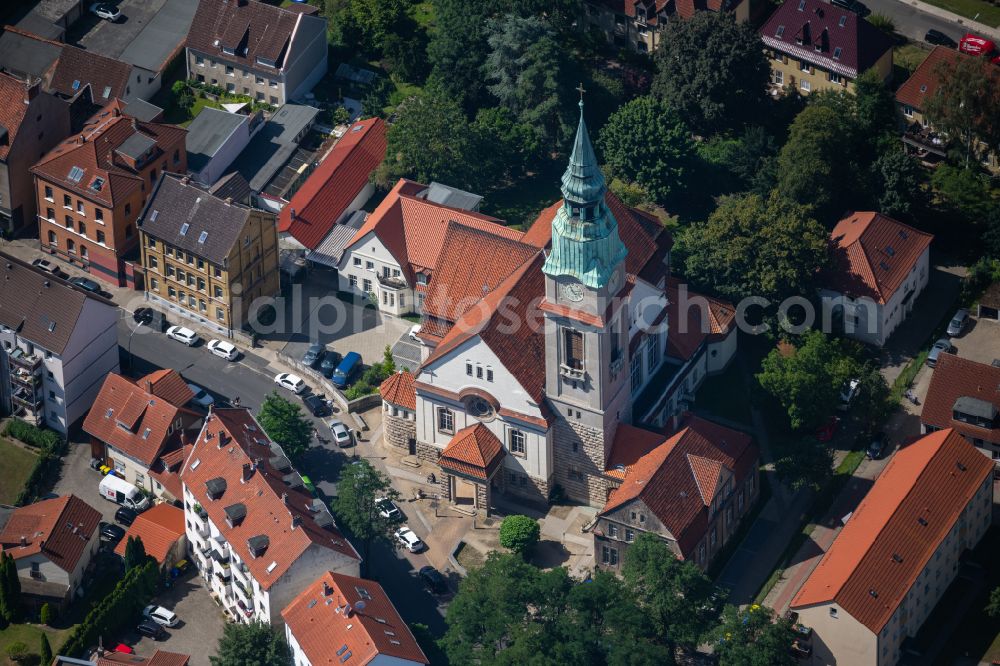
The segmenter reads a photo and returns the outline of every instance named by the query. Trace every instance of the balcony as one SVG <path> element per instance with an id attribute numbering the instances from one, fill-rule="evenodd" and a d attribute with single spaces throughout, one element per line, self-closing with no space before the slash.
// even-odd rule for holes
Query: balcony
<path id="1" fill-rule="evenodd" d="M 9 353 L 9 361 L 11 365 L 26 369 L 30 372 L 34 372 L 41 367 L 42 358 L 35 354 L 29 354 L 20 348 L 16 348 Z"/>
<path id="2" fill-rule="evenodd" d="M 393 289 L 403 289 L 407 288 L 407 284 L 403 278 L 399 276 L 395 277 L 390 277 L 383 274 L 378 274 L 377 277 L 379 284 L 385 287 Z"/>
<path id="3" fill-rule="evenodd" d="M 559 369 L 561 375 L 572 380 L 582 380 L 585 376 L 585 370 L 581 367 L 574 367 L 564 364 L 560 364 Z"/>
<path id="4" fill-rule="evenodd" d="M 252 598 L 252 595 L 248 588 L 234 578 L 233 581 L 233 585 L 235 589 L 242 597 L 248 604 Z M 239 600 L 239 597 L 236 598 Z"/>
<path id="5" fill-rule="evenodd" d="M 14 403 L 30 411 L 35 412 L 41 411 L 43 406 L 43 399 L 36 392 L 23 388 L 17 388 L 12 395 Z"/>
<path id="6" fill-rule="evenodd" d="M 902 138 L 904 143 L 916 149 L 918 157 L 925 159 L 931 155 L 939 157 L 946 157 L 948 140 L 945 136 L 932 130 L 928 127 L 922 127 L 918 123 L 914 123 L 907 128 Z"/>
<path id="7" fill-rule="evenodd" d="M 229 571 L 225 570 L 226 571 L 215 571 L 214 576 L 223 584 L 228 587 L 231 583 L 232 577 Z"/>
<path id="8" fill-rule="evenodd" d="M 196 532 L 199 537 L 206 539 L 210 536 L 210 529 L 206 526 L 197 526 Z"/>
<path id="9" fill-rule="evenodd" d="M 18 386 L 23 386 L 33 390 L 41 386 L 42 380 L 41 376 L 39 372 L 30 372 L 23 368 L 15 366 L 10 367 L 12 382 Z"/>

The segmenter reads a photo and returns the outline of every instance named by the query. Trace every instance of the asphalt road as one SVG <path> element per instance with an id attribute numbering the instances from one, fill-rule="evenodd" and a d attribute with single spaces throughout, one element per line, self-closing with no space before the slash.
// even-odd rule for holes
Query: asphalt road
<path id="1" fill-rule="evenodd" d="M 936 16 L 922 12 L 906 2 L 899 0 L 862 0 L 872 11 L 890 16 L 894 22 L 896 31 L 914 41 L 922 42 L 927 31 L 932 28 L 940 31 L 952 38 L 957 42 L 967 31 L 964 26 Z"/>

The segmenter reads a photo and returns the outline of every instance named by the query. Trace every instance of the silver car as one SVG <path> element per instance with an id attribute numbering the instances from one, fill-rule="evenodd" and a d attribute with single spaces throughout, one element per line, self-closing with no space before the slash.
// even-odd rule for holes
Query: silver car
<path id="1" fill-rule="evenodd" d="M 963 308 L 957 311 L 947 327 L 946 334 L 950 337 L 958 337 L 963 333 L 969 321 L 969 311 Z"/>
<path id="2" fill-rule="evenodd" d="M 926 362 L 929 367 L 935 367 L 941 353 L 951 353 L 954 349 L 950 342 L 947 338 L 941 338 L 934 343 L 928 355 Z"/>

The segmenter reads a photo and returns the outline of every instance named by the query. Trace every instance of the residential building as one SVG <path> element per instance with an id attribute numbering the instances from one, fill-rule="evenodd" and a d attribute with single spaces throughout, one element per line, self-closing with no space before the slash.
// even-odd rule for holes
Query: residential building
<path id="1" fill-rule="evenodd" d="M 28 84 L 0 72 L 0 230 L 9 236 L 19 235 L 35 229 L 36 211 L 35 190 L 30 168 L 40 156 L 70 134 L 70 109 L 67 103 L 40 89 L 38 81 Z"/>
<path id="2" fill-rule="evenodd" d="M 866 665 L 897 664 L 902 656 L 901 647 L 906 638 L 915 636 L 958 572 L 963 553 L 976 545 L 991 524 L 993 507 L 992 464 L 955 431 L 948 429 L 925 436 L 896 452 L 791 603 L 791 609 L 799 613 L 799 622 L 812 628 L 813 663 Z"/>
<path id="3" fill-rule="evenodd" d="M 269 197 L 285 197 L 288 192 L 297 190 L 299 179 L 288 179 L 287 185 L 274 183 L 276 177 L 291 160 L 314 125 L 320 110 L 308 105 L 284 104 L 270 116 L 239 157 L 237 171 L 249 185 L 252 192 L 265 194 Z M 310 171 L 306 170 L 302 177 L 308 177 Z M 297 163 L 293 161 L 291 168 L 297 168 Z M 263 208 L 264 202 L 257 202 Z"/>
<path id="4" fill-rule="evenodd" d="M 951 429 L 960 434 L 971 444 L 997 465 L 996 478 L 1000 479 L 1000 367 L 974 361 L 949 353 L 941 353 L 937 360 L 920 416 L 922 432 L 929 433 L 944 429 Z"/>
<path id="5" fill-rule="evenodd" d="M 416 666 L 429 663 L 405 621 L 401 618 L 385 591 L 377 582 L 339 573 L 326 572 L 299 594 L 282 612 L 285 623 L 285 635 L 292 652 L 292 665 L 297 666 L 316 666 L 335 663 L 388 664 L 395 666 Z"/>
<path id="6" fill-rule="evenodd" d="M 771 63 L 771 82 L 775 89 L 793 89 L 804 95 L 823 90 L 853 92 L 856 78 L 868 69 L 875 69 L 882 81 L 888 81 L 892 74 L 892 38 L 855 13 L 822 0 L 785 0 L 760 29 L 760 34 Z"/>
<path id="7" fill-rule="evenodd" d="M 186 58 L 187 78 L 221 87 L 229 93 L 247 95 L 257 100 L 277 106 L 302 97 L 312 89 L 327 72 L 327 19 L 316 14 L 284 8 L 252 0 L 200 0 L 188 37 Z"/>
<path id="8" fill-rule="evenodd" d="M 252 138 L 265 124 L 263 115 L 259 113 L 250 115 L 205 107 L 187 127 L 186 146 L 188 157 L 188 169 L 193 179 L 204 186 L 211 186 L 224 175 L 233 162 L 249 144 Z"/>
<path id="9" fill-rule="evenodd" d="M 283 241 L 302 250 L 315 250 L 328 235 L 354 212 L 362 208 L 374 192 L 374 187 L 369 181 L 369 176 L 385 158 L 387 126 L 380 118 L 372 118 L 353 125 L 281 210 L 278 226 Z"/>
<path id="10" fill-rule="evenodd" d="M 595 32 L 612 45 L 619 48 L 627 48 L 638 53 L 651 54 L 660 44 L 663 31 L 670 20 L 684 20 L 693 17 L 697 11 L 732 12 L 738 21 L 745 22 L 750 20 L 752 0 L 586 0 L 582 5 L 583 16 L 580 25 L 582 29 Z"/>
<path id="11" fill-rule="evenodd" d="M 154 558 L 164 571 L 168 571 L 178 562 L 186 558 L 187 542 L 185 531 L 184 512 L 181 508 L 167 503 L 160 503 L 139 514 L 126 531 L 125 535 L 115 547 L 114 553 L 124 558 L 128 540 L 133 537 L 141 539 L 146 554 Z"/>
<path id="12" fill-rule="evenodd" d="M 940 67 L 945 66 L 954 66 L 965 59 L 976 58 L 955 49 L 937 45 L 917 67 L 912 74 L 896 91 L 895 100 L 904 130 L 902 139 L 908 151 L 927 163 L 935 164 L 946 158 L 950 140 L 945 133 L 936 131 L 926 113 L 926 101 L 937 94 L 940 84 Z M 995 174 L 1000 172 L 1000 155 L 983 142 L 977 141 L 974 148 L 978 158 L 984 166 Z M 995 80 L 994 85 L 1000 85 L 1000 75 L 982 58 L 984 76 L 990 74 Z"/>
<path id="13" fill-rule="evenodd" d="M 618 428 L 627 424 L 663 431 L 691 406 L 694 394 L 707 375 L 725 368 L 737 348 L 733 306 L 686 292 L 686 286 L 668 278 L 672 237 L 656 217 L 628 207 L 608 192 L 582 117 L 562 184 L 563 199 L 542 212 L 526 233 L 518 232 L 489 217 L 427 201 L 425 186 L 402 180 L 365 222 L 341 258 L 341 279 L 364 292 L 376 291 L 381 308 L 400 307 L 398 293 L 408 296 L 404 307 L 421 310 L 422 363 L 413 375 L 415 452 L 420 459 L 440 467 L 441 496 L 468 511 L 490 512 L 493 493 L 509 494 L 520 501 L 544 503 L 557 485 L 569 498 L 601 508 L 621 481 L 615 466 Z M 383 408 L 408 410 L 409 396 L 401 382 L 392 398 L 383 393 Z M 396 302 L 383 298 L 395 288 Z"/>
<path id="14" fill-rule="evenodd" d="M 186 438 L 193 439 L 192 429 L 197 428 L 203 418 L 201 414 L 186 407 L 194 395 L 177 370 L 165 369 L 153 372 L 136 381 L 115 373 L 108 374 L 83 423 L 83 429 L 91 438 L 91 457 L 104 461 L 118 476 L 158 497 L 163 496 L 162 488 L 158 488 L 151 474 L 161 457 L 182 447 Z"/>
<path id="15" fill-rule="evenodd" d="M 80 659 L 58 655 L 53 661 L 52 666 L 118 666 L 122 664 L 127 664 L 141 666 L 188 666 L 190 659 L 188 655 L 156 649 L 150 657 L 141 657 L 134 653 L 127 654 L 118 652 L 114 652 L 99 648 L 91 659 Z"/>
<path id="16" fill-rule="evenodd" d="M 52 39 L 62 40 L 70 26 L 86 14 L 87 4 L 82 0 L 41 0 L 18 21 L 18 26 Z"/>
<path id="17" fill-rule="evenodd" d="M 880 348 L 911 312 L 919 296 L 927 285 L 930 273 L 929 258 L 930 246 L 933 236 L 877 212 L 854 212 L 840 220 L 831 233 L 833 262 L 821 279 L 821 296 L 824 300 L 824 313 L 829 311 L 834 327 L 848 336 Z"/>
<path id="18" fill-rule="evenodd" d="M 119 371 L 118 329 L 119 310 L 112 302 L 83 290 L 0 252 L 0 360 L 0 409 L 35 425 L 44 426 L 65 435 L 81 420 L 96 398 L 105 375 Z"/>
<path id="19" fill-rule="evenodd" d="M 309 494 L 279 445 L 271 441 L 247 409 L 230 408 L 212 410 L 181 470 L 186 529 L 190 556 L 227 614 L 233 621 L 282 624 L 281 611 L 320 576 L 330 571 L 356 576 L 361 558 L 350 543 L 341 535 L 324 501 Z"/>
<path id="20" fill-rule="evenodd" d="M 80 134 L 69 137 L 39 160 L 31 170 L 34 175 L 39 215 L 39 230 L 42 250 L 91 272 L 96 276 L 118 286 L 138 287 L 132 258 L 138 258 L 139 239 L 135 223 L 160 174 L 166 171 L 185 171 L 187 161 L 184 143 L 186 131 L 176 126 L 139 121 L 123 112 L 121 104 L 115 101 L 93 117 Z"/>
<path id="21" fill-rule="evenodd" d="M 279 279 L 276 220 L 274 214 L 213 196 L 187 179 L 171 174 L 163 174 L 138 222 L 142 238 L 142 264 L 146 273 L 146 298 L 229 338 L 245 325 L 254 299 L 273 296 L 280 291 Z"/>
<path id="22" fill-rule="evenodd" d="M 100 546 L 98 527 L 101 517 L 100 512 L 74 495 L 66 495 L 14 509 L 0 531 L 0 550 L 12 557 L 15 563 L 24 601 L 35 610 L 45 602 L 63 608 L 72 601 L 79 588 L 85 584 L 84 573 Z"/>
<path id="23" fill-rule="evenodd" d="M 759 451 L 749 435 L 692 415 L 683 415 L 679 431 L 669 436 L 623 424 L 618 428 L 607 475 L 616 478 L 606 504 L 600 511 L 593 531 L 596 561 L 599 567 L 619 572 L 629 546 L 640 534 L 649 533 L 660 535 L 679 559 L 693 562 L 704 570 L 735 534 L 742 519 L 756 503 L 759 496 Z"/>

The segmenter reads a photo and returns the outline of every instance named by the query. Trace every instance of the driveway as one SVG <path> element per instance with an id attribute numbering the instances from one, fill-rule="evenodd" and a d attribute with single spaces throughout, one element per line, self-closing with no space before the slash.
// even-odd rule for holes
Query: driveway
<path id="1" fill-rule="evenodd" d="M 409 338 L 408 331 L 403 333 L 392 347 L 392 354 L 397 367 L 401 368 L 405 368 L 413 372 L 421 364 L 421 344 Z"/>
<path id="2" fill-rule="evenodd" d="M 159 642 L 147 637 L 142 637 L 134 630 L 125 635 L 125 642 L 135 648 L 138 654 L 148 656 L 158 649 L 190 655 L 190 666 L 209 666 L 209 656 L 215 654 L 218 641 L 222 634 L 225 623 L 221 609 L 212 598 L 202 578 L 192 571 L 151 602 L 174 611 L 181 620 L 175 628 L 165 628 L 170 637 Z"/>
<path id="3" fill-rule="evenodd" d="M 982 320 L 971 315 L 970 322 L 962 336 L 951 338 L 951 342 L 955 346 L 957 355 L 963 358 L 990 365 L 994 360 L 1000 359 L 1000 323 L 986 319 Z"/>
<path id="4" fill-rule="evenodd" d="M 69 444 L 69 451 L 63 460 L 62 469 L 59 480 L 54 484 L 53 492 L 60 495 L 74 494 L 100 512 L 104 521 L 113 522 L 114 515 L 119 506 L 115 503 L 102 498 L 99 492 L 99 485 L 102 477 L 100 472 L 91 469 L 89 465 L 91 456 L 90 443 L 85 441 L 74 441 Z M 75 438 L 83 440 L 85 436 Z"/>

